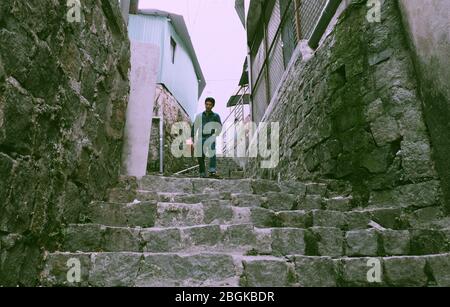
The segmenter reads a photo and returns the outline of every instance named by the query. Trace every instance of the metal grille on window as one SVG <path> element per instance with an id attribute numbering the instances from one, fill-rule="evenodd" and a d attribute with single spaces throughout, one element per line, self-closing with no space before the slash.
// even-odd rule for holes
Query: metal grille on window
<path id="1" fill-rule="evenodd" d="M 282 30 L 282 36 L 283 48 L 284 62 L 286 68 L 289 62 L 296 47 L 298 43 L 297 35 L 295 11 L 295 0 L 280 0 L 280 9 L 283 17 L 283 13 L 285 19 Z"/>
<path id="2" fill-rule="evenodd" d="M 253 103 L 252 112 L 253 120 L 256 122 L 260 122 L 262 118 L 263 117 L 268 104 L 267 92 L 266 83 L 266 69 L 264 68 L 261 72 L 261 76 L 260 80 L 254 89 L 253 94 Z"/>
<path id="3" fill-rule="evenodd" d="M 269 76 L 269 95 L 270 93 L 269 102 L 273 96 L 282 78 L 285 68 L 283 57 L 282 42 L 278 31 L 280 27 L 281 21 L 281 15 L 280 11 L 279 0 L 277 0 L 274 5 L 272 13 L 268 26 L 268 36 L 269 40 L 268 44 L 273 47 L 270 51 L 268 62 Z"/>
<path id="4" fill-rule="evenodd" d="M 329 0 L 301 0 L 300 3 L 299 13 L 300 17 L 300 32 L 303 39 L 308 39 L 310 38 L 315 27 L 320 18 L 322 12 L 326 5 Z"/>

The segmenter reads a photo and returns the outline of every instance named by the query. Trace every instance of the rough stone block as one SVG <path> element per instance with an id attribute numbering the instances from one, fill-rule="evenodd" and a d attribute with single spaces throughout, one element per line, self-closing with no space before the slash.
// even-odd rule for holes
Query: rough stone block
<path id="1" fill-rule="evenodd" d="M 254 227 L 250 224 L 246 225 L 230 225 L 225 227 L 224 234 L 224 240 L 225 244 L 233 246 L 255 246 L 256 242 L 256 235 Z"/>
<path id="2" fill-rule="evenodd" d="M 92 254 L 92 267 L 89 278 L 89 284 L 95 287 L 130 287 L 134 286 L 136 277 L 139 270 L 140 262 L 142 254 L 136 253 L 102 253 L 100 254 Z"/>
<path id="3" fill-rule="evenodd" d="M 157 176 L 146 176 L 138 181 L 138 189 L 142 190 L 161 193 L 199 193 L 193 191 L 193 184 L 190 178 L 185 178 L 161 177 Z"/>
<path id="4" fill-rule="evenodd" d="M 283 182 L 279 184 L 282 193 L 295 194 L 293 195 L 301 196 L 305 196 L 306 194 L 306 187 L 305 183 L 293 181 L 283 181 Z"/>
<path id="5" fill-rule="evenodd" d="M 425 266 L 426 262 L 425 258 L 417 257 L 393 257 L 384 259 L 384 264 L 386 280 L 390 286 L 403 287 L 423 287 L 427 285 L 428 278 L 425 272 Z"/>
<path id="6" fill-rule="evenodd" d="M 182 241 L 181 235 L 181 231 L 177 228 L 167 229 L 162 229 L 142 229 L 141 234 L 142 240 L 145 245 L 143 250 L 146 252 L 158 253 L 163 252 L 173 252 L 178 251 L 185 247 Z"/>
<path id="7" fill-rule="evenodd" d="M 194 193 L 205 193 L 218 192 L 239 193 L 245 193 L 252 194 L 252 188 L 250 180 L 224 180 L 202 179 L 197 178 L 192 180 L 193 188 Z"/>
<path id="8" fill-rule="evenodd" d="M 293 271 L 283 259 L 279 259 L 272 257 L 247 257 L 243 262 L 244 270 L 243 275 L 241 278 L 241 286 L 248 287 L 284 287 L 288 286 L 292 283 L 293 275 Z"/>
<path id="9" fill-rule="evenodd" d="M 301 210 L 297 210 L 293 211 L 282 211 L 275 213 L 277 224 L 280 226 L 286 227 L 307 228 L 312 226 L 312 215 L 308 212 Z"/>
<path id="10" fill-rule="evenodd" d="M 172 200 L 168 202 L 185 203 L 194 204 L 201 203 L 209 201 L 218 200 L 230 200 L 231 198 L 231 193 L 227 192 L 212 192 L 214 193 L 202 194 L 185 194 L 175 195 Z"/>
<path id="11" fill-rule="evenodd" d="M 382 146 L 390 143 L 399 139 L 400 137 L 400 133 L 398 125 L 395 119 L 392 117 L 386 115 L 378 118 L 371 124 L 371 130 L 377 146 Z"/>
<path id="12" fill-rule="evenodd" d="M 217 254 L 196 254 L 188 255 L 166 254 L 149 254 L 144 256 L 139 273 L 136 280 L 136 285 L 142 287 L 164 287 L 173 286 L 177 287 L 196 286 L 205 286 L 214 285 L 219 281 L 235 278 L 236 272 L 232 256 Z"/>
<path id="13" fill-rule="evenodd" d="M 204 217 L 204 223 L 209 224 L 227 223 L 233 219 L 234 210 L 231 206 L 222 204 L 215 201 L 208 201 L 203 203 Z"/>
<path id="14" fill-rule="evenodd" d="M 370 197 L 369 204 L 377 206 L 402 207 L 408 207 L 413 205 L 416 207 L 426 207 L 433 206 L 439 203 L 439 194 L 440 188 L 439 181 L 433 180 L 416 184 L 411 184 L 397 187 L 393 190 L 380 191 L 372 192 Z"/>
<path id="15" fill-rule="evenodd" d="M 369 210 L 372 219 L 379 224 L 385 228 L 393 229 L 397 229 L 402 210 L 399 208 L 382 208 L 384 209 L 379 209 Z"/>
<path id="16" fill-rule="evenodd" d="M 350 211 L 352 212 L 347 212 L 346 215 L 347 226 L 349 230 L 366 229 L 371 220 L 371 216 L 370 212 L 366 211 Z"/>
<path id="17" fill-rule="evenodd" d="M 406 174 L 406 178 L 410 179 L 425 178 L 431 178 L 436 177 L 436 173 L 434 168 L 434 164 L 431 155 L 431 147 L 428 141 L 421 141 L 409 142 L 405 140 L 401 143 L 402 151 L 402 166 Z"/>
<path id="18" fill-rule="evenodd" d="M 344 236 L 342 230 L 335 228 L 313 227 L 308 230 L 313 235 L 309 237 L 311 237 L 313 241 L 311 242 L 307 241 L 307 245 L 312 244 L 312 252 L 318 252 L 314 255 L 322 256 L 339 257 L 344 254 Z"/>
<path id="19" fill-rule="evenodd" d="M 64 242 L 62 246 L 63 250 L 73 252 L 82 251 L 86 252 L 93 251 L 102 251 L 103 241 L 104 228 L 100 225 L 94 224 L 88 224 L 86 225 L 69 225 L 64 231 Z"/>
<path id="20" fill-rule="evenodd" d="M 306 195 L 304 198 L 298 201 L 298 205 L 297 209 L 306 210 L 322 209 L 322 197 L 319 195 Z"/>
<path id="21" fill-rule="evenodd" d="M 91 261 L 90 254 L 78 253 L 53 253 L 47 255 L 45 261 L 44 268 L 41 274 L 40 279 L 43 286 L 50 287 L 57 286 L 72 287 L 77 287 L 79 286 L 84 287 L 88 286 L 89 278 L 89 273 L 91 269 Z M 67 278 L 68 272 L 70 268 L 68 267 L 68 263 L 72 265 L 68 260 L 72 259 L 79 261 L 81 270 L 80 283 L 71 283 Z"/>
<path id="22" fill-rule="evenodd" d="M 289 228 L 281 228 L 277 229 L 272 229 L 272 250 L 274 254 L 285 255 L 305 255 L 305 244 L 304 235 L 305 231 L 303 229 Z"/>
<path id="23" fill-rule="evenodd" d="M 262 206 L 265 208 L 276 211 L 291 210 L 295 209 L 297 205 L 297 199 L 296 195 L 277 192 L 266 192 L 268 193 L 264 193 L 264 197 L 265 201 Z"/>
<path id="24" fill-rule="evenodd" d="M 352 199 L 351 197 L 345 197 L 339 196 L 341 197 L 336 197 L 328 199 L 325 200 L 325 206 L 327 210 L 344 212 L 349 211 L 353 208 L 352 207 L 351 203 Z"/>
<path id="25" fill-rule="evenodd" d="M 221 229 L 219 225 L 210 225 L 208 226 L 196 226 L 183 229 L 183 233 L 188 239 L 192 245 L 202 245 L 213 246 L 218 244 L 221 242 L 222 236 Z"/>
<path id="26" fill-rule="evenodd" d="M 126 228 L 106 227 L 104 231 L 104 238 L 102 246 L 103 246 L 103 251 L 108 252 L 141 252 L 142 250 L 140 246 L 141 240 L 140 242 L 139 230 L 130 228 Z"/>
<path id="27" fill-rule="evenodd" d="M 306 184 L 306 195 L 319 195 L 323 197 L 326 196 L 327 192 L 327 186 L 326 184 L 316 183 L 310 183 Z"/>
<path id="28" fill-rule="evenodd" d="M 156 202 L 142 202 L 125 204 L 111 203 L 101 203 L 95 202 L 90 204 L 88 209 L 87 216 L 91 222 L 109 226 L 127 226 L 131 227 L 135 226 L 144 227 L 153 227 L 155 222 L 156 212 Z"/>
<path id="29" fill-rule="evenodd" d="M 409 255 L 410 251 L 410 236 L 409 231 L 384 230 L 383 230 L 380 233 L 382 239 L 384 250 L 385 255 L 394 256 Z"/>
<path id="30" fill-rule="evenodd" d="M 296 274 L 297 272 L 298 284 L 302 287 L 337 287 L 337 272 L 334 263 L 331 258 L 325 257 L 305 257 L 297 256 L 294 258 Z"/>
<path id="31" fill-rule="evenodd" d="M 447 240 L 445 235 L 442 231 L 425 229 L 417 229 L 415 230 L 411 230 L 411 254 L 416 255 L 437 254 L 448 251 L 448 247 Z"/>
<path id="32" fill-rule="evenodd" d="M 378 235 L 376 230 L 353 230 L 355 231 L 350 231 L 346 233 L 346 244 L 347 242 L 346 254 L 349 256 L 377 256 L 379 248 L 378 247 Z"/>
<path id="33" fill-rule="evenodd" d="M 251 208 L 250 213 L 251 211 L 251 221 L 255 226 L 260 227 L 274 227 L 276 213 L 271 210 L 269 210 L 262 208 Z"/>
<path id="34" fill-rule="evenodd" d="M 377 287 L 385 285 L 385 279 L 382 264 L 384 259 L 380 258 L 369 258 L 366 257 L 362 258 L 347 258 L 341 259 L 336 261 L 340 267 L 342 286 L 351 287 Z M 372 260 L 379 261 L 379 272 L 380 282 L 369 278 L 377 277 L 377 275 L 375 275 L 373 270 L 377 270 L 377 266 L 373 266 Z"/>
<path id="35" fill-rule="evenodd" d="M 262 207 L 260 206 L 268 200 L 259 195 L 249 194 L 238 193 L 235 193 L 231 194 L 231 202 L 233 206 L 246 207 Z"/>
<path id="36" fill-rule="evenodd" d="M 158 203 L 157 208 L 157 217 L 155 225 L 159 227 L 167 227 L 188 226 L 192 226 L 196 225 L 203 224 L 204 218 L 204 214 L 203 205 L 199 204 L 161 203 Z"/>
<path id="37" fill-rule="evenodd" d="M 256 179 L 251 181 L 251 187 L 254 194 L 261 194 L 259 195 L 269 192 L 281 192 L 281 190 L 277 183 L 273 181 L 258 179 Z"/>
<path id="38" fill-rule="evenodd" d="M 347 223 L 345 213 L 336 211 L 316 210 L 314 210 L 312 214 L 313 218 L 313 224 L 314 226 L 323 227 L 330 227 L 344 229 L 347 225 Z"/>
<path id="39" fill-rule="evenodd" d="M 433 275 L 434 279 L 439 287 L 450 287 L 450 254 L 443 254 L 441 255 L 435 255 L 427 257 L 427 261 Z"/>

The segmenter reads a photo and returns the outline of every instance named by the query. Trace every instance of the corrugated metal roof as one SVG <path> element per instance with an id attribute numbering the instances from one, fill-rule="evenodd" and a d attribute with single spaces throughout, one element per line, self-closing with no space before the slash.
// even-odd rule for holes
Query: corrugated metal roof
<path id="1" fill-rule="evenodd" d="M 199 83 L 199 98 L 200 98 L 206 86 L 206 82 L 199 62 L 190 36 L 183 16 L 164 11 L 153 9 L 146 9 L 142 10 L 138 10 L 138 14 L 143 15 L 160 16 L 169 18 L 175 30 L 180 37 L 183 41 L 192 60 Z"/>

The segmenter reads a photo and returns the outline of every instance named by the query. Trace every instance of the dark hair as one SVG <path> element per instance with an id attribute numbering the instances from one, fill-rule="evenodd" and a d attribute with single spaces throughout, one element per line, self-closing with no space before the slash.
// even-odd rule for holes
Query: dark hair
<path id="1" fill-rule="evenodd" d="M 207 99 L 206 97 L 205 104 L 206 102 L 210 102 L 214 105 L 212 106 L 215 106 L 215 102 L 216 103 L 214 98 L 210 97 L 208 97 Z"/>

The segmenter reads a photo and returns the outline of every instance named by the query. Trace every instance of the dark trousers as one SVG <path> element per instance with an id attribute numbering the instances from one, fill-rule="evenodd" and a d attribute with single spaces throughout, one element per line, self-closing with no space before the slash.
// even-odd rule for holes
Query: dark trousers
<path id="1" fill-rule="evenodd" d="M 198 158 L 199 168 L 200 175 L 206 175 L 205 159 L 206 157 L 203 147 L 207 139 L 208 138 L 203 138 L 202 141 L 202 153 L 201 157 Z M 214 155 L 210 158 L 209 163 L 209 170 L 207 170 L 211 173 L 216 173 L 216 163 L 217 165 L 216 156 L 216 151 L 215 153 L 216 147 L 216 142 L 214 142 L 211 147 L 214 152 Z"/>

